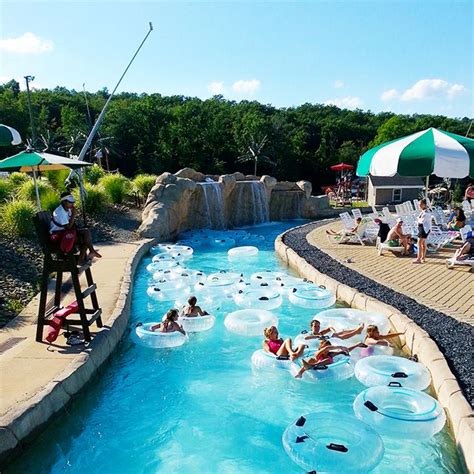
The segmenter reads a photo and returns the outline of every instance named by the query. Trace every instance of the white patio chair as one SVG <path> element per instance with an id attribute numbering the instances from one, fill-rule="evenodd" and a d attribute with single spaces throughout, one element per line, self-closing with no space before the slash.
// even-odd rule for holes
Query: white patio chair
<path id="1" fill-rule="evenodd" d="M 460 229 L 460 234 L 463 244 L 466 240 L 468 232 L 472 232 L 472 229 L 471 225 L 465 225 L 464 227 Z"/>
<path id="2" fill-rule="evenodd" d="M 386 243 L 381 243 L 380 238 L 381 237 L 377 237 L 376 244 L 377 251 L 379 256 L 382 256 L 385 250 L 389 251 L 393 253 L 403 253 L 404 251 L 404 247 L 402 246 L 396 247 L 392 247 L 390 246 Z"/>
<path id="3" fill-rule="evenodd" d="M 359 218 L 361 218 L 362 219 L 363 217 L 360 209 L 356 208 L 357 209 L 353 209 L 352 212 L 354 219 L 355 220 Z"/>

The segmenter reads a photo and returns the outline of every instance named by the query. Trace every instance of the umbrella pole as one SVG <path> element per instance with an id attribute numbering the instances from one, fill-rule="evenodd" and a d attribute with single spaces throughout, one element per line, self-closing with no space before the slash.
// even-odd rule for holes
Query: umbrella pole
<path id="1" fill-rule="evenodd" d="M 429 181 L 429 176 L 426 177 L 425 190 L 425 199 L 428 199 L 428 195 Z"/>
<path id="2" fill-rule="evenodd" d="M 33 177 L 35 189 L 38 210 L 41 211 L 41 205 L 39 193 L 37 182 L 36 173 L 35 169 L 33 167 Z"/>
<path id="3" fill-rule="evenodd" d="M 82 214 L 84 227 L 87 227 L 87 220 L 85 206 L 85 193 L 83 179 L 83 169 L 79 168 L 78 172 L 79 178 L 79 191 L 81 203 Z"/>

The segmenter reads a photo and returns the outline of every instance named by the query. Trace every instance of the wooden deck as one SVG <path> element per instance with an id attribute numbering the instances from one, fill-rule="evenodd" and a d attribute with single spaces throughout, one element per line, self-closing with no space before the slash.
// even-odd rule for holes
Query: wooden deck
<path id="1" fill-rule="evenodd" d="M 398 292 L 409 296 L 426 306 L 442 312 L 461 321 L 474 325 L 474 273 L 469 272 L 469 267 L 458 266 L 452 269 L 448 269 L 445 262 L 446 258 L 451 257 L 459 244 L 455 241 L 455 247 L 444 249 L 436 253 L 428 253 L 427 263 L 419 265 L 413 264 L 413 258 L 397 256 L 385 250 L 383 255 L 379 256 L 374 246 L 365 246 L 353 244 L 335 244 L 328 241 L 325 230 L 329 228 L 336 230 L 343 228 L 338 221 L 319 228 L 308 234 L 307 238 L 309 242 L 350 268 Z M 346 263 L 349 258 L 352 263 Z"/>

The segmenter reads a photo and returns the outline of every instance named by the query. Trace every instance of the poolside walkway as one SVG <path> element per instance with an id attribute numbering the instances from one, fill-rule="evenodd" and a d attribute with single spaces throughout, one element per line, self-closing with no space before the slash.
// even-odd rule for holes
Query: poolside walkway
<path id="1" fill-rule="evenodd" d="M 53 345 L 39 343 L 35 342 L 36 321 L 38 305 L 38 297 L 36 297 L 21 314 L 0 330 L 0 418 L 13 411 L 18 410 L 21 404 L 30 400 L 51 382 L 56 380 L 75 359 L 88 351 L 81 345 L 73 347 L 65 345 L 65 339 L 61 334 Z M 98 288 L 97 292 L 100 306 L 103 310 L 102 318 L 105 327 L 113 312 L 117 303 L 127 263 L 142 242 L 134 243 L 117 243 L 97 244 L 104 258 L 95 262 L 92 267 L 93 276 Z M 67 304 L 75 299 L 71 290 L 66 296 L 62 305 Z M 93 335 L 99 330 L 95 323 L 91 328 Z"/>
<path id="2" fill-rule="evenodd" d="M 350 244 L 335 244 L 328 241 L 325 230 L 329 228 L 338 230 L 342 228 L 341 222 L 333 222 L 312 231 L 307 237 L 308 242 L 348 267 L 372 279 L 381 284 L 410 297 L 424 305 L 444 313 L 460 321 L 474 325 L 474 274 L 469 272 L 469 268 L 460 266 L 450 269 L 446 268 L 445 259 L 453 255 L 455 248 L 444 249 L 434 254 L 429 252 L 427 263 L 422 265 L 413 265 L 413 258 L 395 256 L 390 252 L 385 252 L 379 257 L 374 246 L 366 246 Z M 351 262 L 347 263 L 348 258 Z"/>

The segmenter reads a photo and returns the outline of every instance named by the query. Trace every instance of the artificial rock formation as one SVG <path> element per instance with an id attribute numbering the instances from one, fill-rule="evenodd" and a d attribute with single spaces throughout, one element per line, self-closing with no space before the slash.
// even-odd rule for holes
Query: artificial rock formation
<path id="1" fill-rule="evenodd" d="M 265 175 L 260 178 L 236 173 L 224 175 L 218 177 L 205 175 L 190 168 L 185 168 L 174 174 L 164 173 L 159 176 L 147 199 L 142 216 L 142 223 L 139 229 L 140 235 L 144 237 L 155 237 L 162 241 L 175 238 L 181 231 L 197 228 L 230 228 L 238 226 L 255 224 L 271 220 L 298 218 L 313 218 L 324 213 L 330 207 L 326 196 L 311 196 L 312 186 L 309 181 L 289 182 L 279 182 L 273 177 Z"/>

